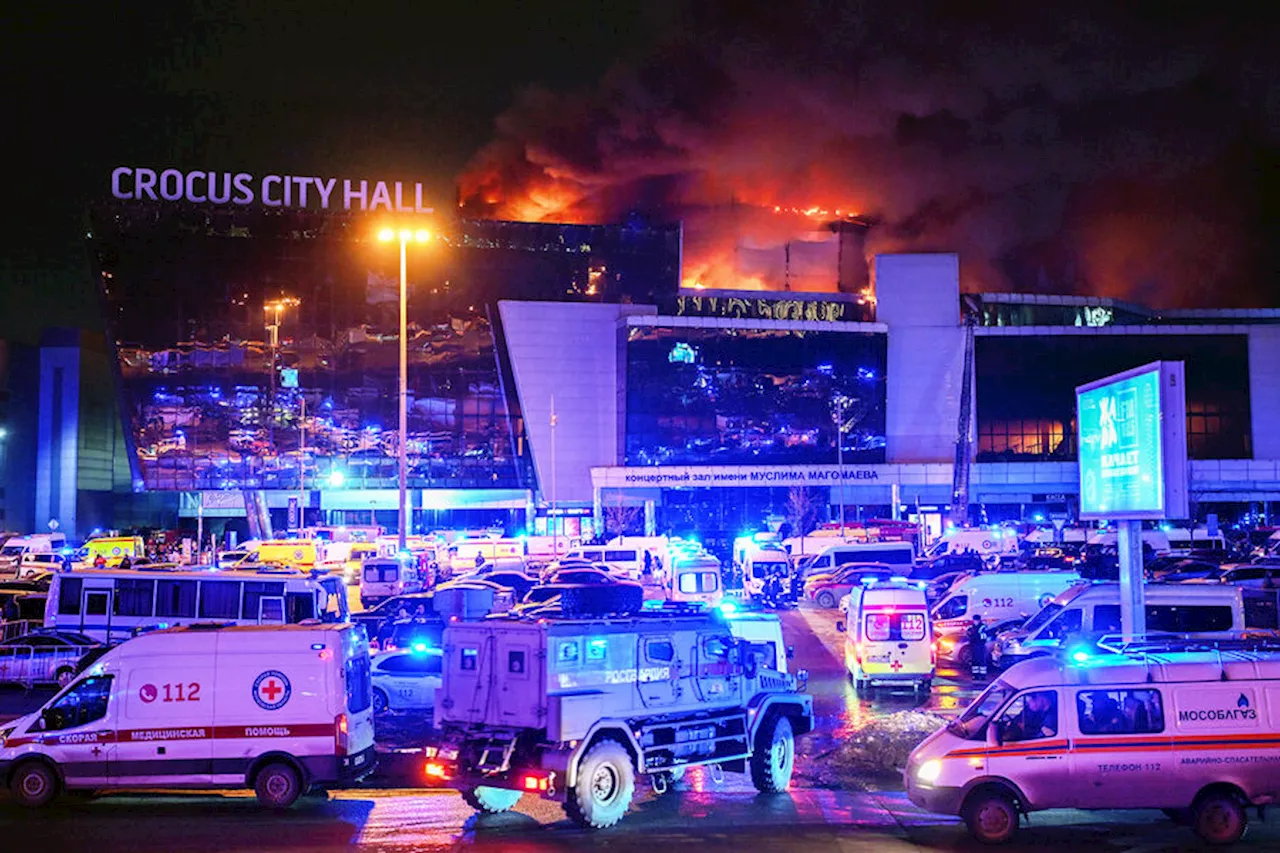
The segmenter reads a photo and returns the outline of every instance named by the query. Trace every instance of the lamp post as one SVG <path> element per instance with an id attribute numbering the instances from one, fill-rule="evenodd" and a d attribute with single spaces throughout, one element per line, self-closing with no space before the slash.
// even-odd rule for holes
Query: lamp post
<path id="1" fill-rule="evenodd" d="M 300 306 L 300 300 L 293 297 L 282 297 L 264 304 L 264 310 L 266 314 L 266 328 L 269 333 L 269 348 L 270 352 L 269 369 L 269 391 L 267 423 L 268 427 L 268 445 L 274 449 L 274 426 L 277 364 L 279 340 L 279 332 L 283 311 L 287 308 Z"/>
<path id="2" fill-rule="evenodd" d="M 399 279 L 399 318 L 398 441 L 398 550 L 405 551 L 408 529 L 407 486 L 407 247 L 410 242 L 425 243 L 431 238 L 426 229 L 400 229 L 384 228 L 378 232 L 378 239 L 382 242 L 392 242 L 398 239 L 400 254 Z"/>
<path id="3" fill-rule="evenodd" d="M 843 455 L 843 437 L 846 428 L 845 421 L 845 410 L 851 401 L 848 397 L 839 393 L 832 401 L 832 417 L 836 430 L 838 465 L 838 498 L 840 522 L 840 536 L 842 540 L 845 535 L 845 485 Z"/>

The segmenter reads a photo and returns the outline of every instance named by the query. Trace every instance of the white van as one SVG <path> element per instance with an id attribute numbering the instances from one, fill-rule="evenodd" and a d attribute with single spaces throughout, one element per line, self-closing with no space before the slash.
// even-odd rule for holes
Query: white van
<path id="1" fill-rule="evenodd" d="M 607 564 L 613 574 L 623 575 L 632 580 L 639 580 L 643 577 L 646 551 L 642 548 L 615 546 L 577 546 L 570 550 L 560 559 L 564 562 L 581 561 L 597 564 Z M 650 569 L 654 567 L 653 559 L 650 555 Z"/>
<path id="2" fill-rule="evenodd" d="M 920 692 L 928 692 L 935 672 L 933 639 L 924 589 L 920 585 L 899 581 L 888 581 L 855 586 L 842 602 L 847 622 L 837 624 L 837 629 L 845 631 L 845 663 L 850 679 L 858 690 L 881 684 L 897 685 L 908 684 Z"/>
<path id="3" fill-rule="evenodd" d="M 404 594 L 423 591 L 423 580 L 414 560 L 377 557 L 363 560 L 361 568 L 360 597 L 362 606 L 367 609 L 389 598 Z"/>
<path id="4" fill-rule="evenodd" d="M 798 566 L 802 577 L 806 578 L 812 575 L 830 571 L 839 566 L 852 563 L 880 563 L 895 567 L 901 566 L 906 574 L 914 563 L 914 548 L 910 542 L 879 542 L 830 545 L 812 556 L 800 559 Z"/>
<path id="5" fill-rule="evenodd" d="M 46 534 L 35 534 L 8 538 L 0 549 L 0 573 L 16 573 L 25 556 L 36 554 L 58 554 L 67 546 L 65 534 L 60 533 L 50 533 Z"/>
<path id="6" fill-rule="evenodd" d="M 263 806 L 287 809 L 310 787 L 334 785 L 364 778 L 375 766 L 370 666 L 367 638 L 362 628 L 350 624 L 264 627 L 197 624 L 140 635 L 111 650 L 41 709 L 0 727 L 0 779 L 22 806 L 43 807 L 63 790 L 153 787 L 206 789 L 242 786 L 253 788 Z"/>
<path id="7" fill-rule="evenodd" d="M 989 562 L 998 562 L 1002 559 L 1017 557 L 1020 549 L 1017 533 L 1013 529 L 992 528 L 988 529 L 967 529 L 948 532 L 938 539 L 924 554 L 925 559 L 933 559 L 947 554 L 973 552 Z"/>
<path id="8" fill-rule="evenodd" d="M 784 591 L 790 591 L 790 564 L 787 553 L 780 545 L 774 544 L 753 545 L 749 546 L 742 550 L 741 565 L 744 594 L 750 598 L 757 598 L 763 595 L 770 579 L 777 578 Z"/>
<path id="9" fill-rule="evenodd" d="M 668 584 L 667 597 L 669 601 L 698 602 L 711 606 L 719 604 L 723 597 L 723 587 L 721 573 L 721 563 L 717 557 L 704 553 L 683 557 L 677 557 L 668 571 Z"/>
<path id="10" fill-rule="evenodd" d="M 452 575 L 462 575 L 483 567 L 489 570 L 504 570 L 525 571 L 527 551 L 526 542 L 516 539 L 467 539 L 459 540 L 448 547 L 448 564 Z"/>
<path id="11" fill-rule="evenodd" d="M 1215 584 L 1147 583 L 1145 588 L 1146 632 L 1185 635 L 1208 639 L 1226 639 L 1238 636 L 1246 630 L 1272 630 L 1276 628 L 1276 591 Z M 1102 636 L 1121 632 L 1119 583 L 1081 583 L 1062 593 L 1018 629 L 999 638 L 992 651 L 992 663 L 998 667 L 1008 666 L 1016 662 L 1057 652 L 1069 637 Z"/>
<path id="12" fill-rule="evenodd" d="M 1027 618 L 1039 611 L 1055 597 L 1082 581 L 1078 573 L 1063 571 L 1029 571 L 1025 572 L 993 572 L 970 575 L 957 580 L 932 610 L 933 630 L 940 636 L 945 637 L 963 633 L 972 624 L 974 615 L 980 615 L 984 624 L 992 625 L 1019 617 Z"/>
<path id="13" fill-rule="evenodd" d="M 1046 658 L 1022 663 L 1002 675 L 957 719 L 924 740 L 911 754 L 903 775 L 910 801 L 931 812 L 962 816 L 974 836 L 987 843 L 1007 842 L 1017 831 L 1022 813 L 1054 808 L 1100 809 L 1157 808 L 1188 824 L 1209 844 L 1233 844 L 1246 827 L 1246 808 L 1275 803 L 1280 797 L 1280 660 L 1275 652 L 1225 651 L 1172 651 L 1145 655 L 1101 655 L 1076 664 Z"/>

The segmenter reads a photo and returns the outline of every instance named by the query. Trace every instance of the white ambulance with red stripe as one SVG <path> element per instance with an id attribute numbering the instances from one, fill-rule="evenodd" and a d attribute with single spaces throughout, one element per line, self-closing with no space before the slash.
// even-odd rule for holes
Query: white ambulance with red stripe
<path id="1" fill-rule="evenodd" d="M 923 583 L 914 583 L 902 578 L 895 578 L 888 581 L 870 579 L 856 587 L 841 602 L 847 619 L 836 628 L 846 632 L 844 656 L 849 677 L 857 690 L 869 689 L 877 685 L 909 686 L 920 692 L 929 692 L 935 672 L 936 657 L 927 601 Z"/>
<path id="2" fill-rule="evenodd" d="M 111 650 L 38 711 L 0 727 L 0 778 L 18 802 L 29 807 L 43 806 L 64 790 L 156 787 L 188 789 L 250 787 L 267 807 L 287 808 L 310 788 L 336 786 L 368 776 L 375 766 L 370 664 L 366 632 L 354 624 L 316 624 L 281 626 L 231 626 L 198 624 L 144 634 Z"/>
<path id="3" fill-rule="evenodd" d="M 962 816 L 974 836 L 988 843 L 1008 841 L 1016 832 L 1022 814 L 1051 808 L 1163 810 L 1170 818 L 1188 824 L 1210 844 L 1233 844 L 1245 831 L 1248 811 L 1275 803 L 1280 796 L 1280 652 L 1245 648 L 1245 643 L 1225 643 L 1212 650 L 1185 645 L 1095 656 L 1079 650 L 1066 661 L 1042 657 L 1012 666 L 959 717 L 921 743 L 910 756 L 904 775 L 910 800 L 929 811 Z"/>

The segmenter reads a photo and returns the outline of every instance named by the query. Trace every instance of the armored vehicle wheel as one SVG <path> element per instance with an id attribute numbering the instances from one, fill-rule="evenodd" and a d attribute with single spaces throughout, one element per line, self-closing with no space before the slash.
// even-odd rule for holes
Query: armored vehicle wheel
<path id="1" fill-rule="evenodd" d="M 1243 836 L 1247 825 L 1247 819 L 1243 804 L 1237 797 L 1224 793 L 1210 793 L 1199 798 L 1192 809 L 1191 826 L 1197 836 L 1210 845 L 1226 845 L 1235 843 Z"/>
<path id="2" fill-rule="evenodd" d="M 816 603 L 824 608 L 831 609 L 836 608 L 837 601 L 833 593 L 825 590 L 818 593 L 816 597 Z"/>
<path id="3" fill-rule="evenodd" d="M 619 822 L 629 807 L 634 793 L 634 771 L 629 754 L 621 743 L 607 738 L 598 742 L 590 748 L 579 764 L 577 775 L 577 785 L 566 790 L 565 811 L 569 818 L 583 827 L 600 829 L 612 826 Z"/>
<path id="4" fill-rule="evenodd" d="M 794 762 L 794 740 L 792 726 L 785 716 L 776 716 L 763 724 L 757 734 L 756 742 L 750 762 L 750 775 L 757 790 L 764 793 L 776 793 L 786 791 L 791 780 Z"/>
<path id="5" fill-rule="evenodd" d="M 512 809 L 518 802 L 522 795 L 520 791 L 516 791 L 485 786 L 479 786 L 469 789 L 462 789 L 460 793 L 464 801 L 474 809 L 481 812 L 493 814 L 503 813 Z"/>

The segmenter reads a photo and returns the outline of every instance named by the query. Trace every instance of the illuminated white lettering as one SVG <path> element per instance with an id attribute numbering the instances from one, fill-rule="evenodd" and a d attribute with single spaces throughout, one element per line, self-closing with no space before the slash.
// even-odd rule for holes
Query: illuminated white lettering
<path id="1" fill-rule="evenodd" d="M 344 208 L 350 210 L 354 199 L 358 198 L 360 202 L 360 209 L 365 211 L 367 204 L 368 181 L 363 180 L 359 181 L 359 192 L 353 191 L 353 182 L 349 179 L 344 181 Z"/>
<path id="2" fill-rule="evenodd" d="M 415 183 L 415 208 L 414 212 L 419 213 L 432 213 L 434 209 L 423 206 L 423 187 L 421 183 Z"/>
<path id="3" fill-rule="evenodd" d="M 224 204 L 230 201 L 232 176 L 230 173 L 223 173 L 219 174 L 209 173 L 208 201 L 218 204 Z M 218 191 L 219 177 L 221 180 L 221 192 Z"/>
<path id="4" fill-rule="evenodd" d="M 145 194 L 149 198 L 154 201 L 157 197 L 154 189 L 156 182 L 156 174 L 154 170 L 145 168 L 140 168 L 136 170 L 136 192 L 139 199 Z"/>
<path id="5" fill-rule="evenodd" d="M 281 184 L 281 177 L 277 175 L 268 175 L 263 178 L 261 185 L 261 199 L 263 204 L 270 207 L 279 207 L 283 203 L 278 199 L 269 197 L 269 187 L 274 184 Z"/>
<path id="6" fill-rule="evenodd" d="M 315 182 L 317 191 L 320 196 L 321 202 L 321 207 L 325 209 L 329 208 L 329 198 L 336 184 L 336 178 L 331 178 L 325 181 L 316 177 Z"/>
<path id="7" fill-rule="evenodd" d="M 132 175 L 133 169 L 126 167 L 118 167 L 112 171 L 112 193 L 115 198 L 128 200 L 134 197 L 132 192 L 126 193 L 121 189 L 120 180 L 122 176 Z"/>
<path id="8" fill-rule="evenodd" d="M 251 185 L 252 175 L 245 173 L 237 173 L 232 181 L 237 194 L 231 199 L 234 204 L 251 204 L 254 199 L 254 195 Z"/>
<path id="9" fill-rule="evenodd" d="M 184 194 L 184 175 L 177 169 L 167 169 L 161 172 L 159 179 L 159 186 L 160 196 L 167 201 L 176 201 L 182 199 Z"/>
<path id="10" fill-rule="evenodd" d="M 385 207 L 389 212 L 393 210 L 390 193 L 386 183 L 382 181 L 378 181 L 375 186 L 371 201 L 368 210 L 377 210 L 380 204 Z"/>
<path id="11" fill-rule="evenodd" d="M 305 177 L 295 177 L 291 179 L 297 184 L 298 190 L 298 199 L 297 203 L 299 207 L 305 207 L 307 204 L 307 189 L 311 182 L 316 179 Z"/>
<path id="12" fill-rule="evenodd" d="M 208 200 L 204 194 L 197 194 L 195 186 L 195 181 L 202 178 L 208 180 L 207 173 L 196 171 L 186 173 L 185 180 L 185 196 L 188 201 L 194 203 L 202 203 Z"/>

